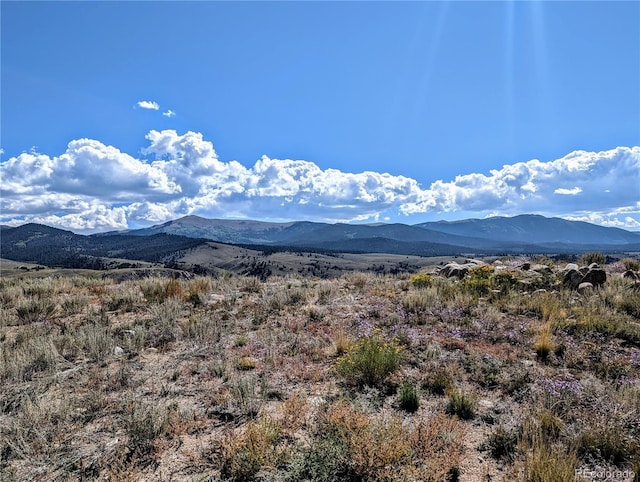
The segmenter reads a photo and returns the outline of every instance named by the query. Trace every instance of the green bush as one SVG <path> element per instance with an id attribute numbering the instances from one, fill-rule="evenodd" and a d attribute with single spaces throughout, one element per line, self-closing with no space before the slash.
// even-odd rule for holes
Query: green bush
<path id="1" fill-rule="evenodd" d="M 516 431 L 508 431 L 500 424 L 488 437 L 485 446 L 489 451 L 492 457 L 498 460 L 512 460 L 517 450 L 518 437 Z"/>
<path id="2" fill-rule="evenodd" d="M 472 295 L 477 297 L 481 297 L 485 296 L 490 293 L 491 288 L 490 281 L 486 279 L 469 279 L 464 281 L 464 287 L 466 291 Z"/>
<path id="3" fill-rule="evenodd" d="M 501 294 L 506 294 L 510 289 L 516 285 L 518 280 L 512 273 L 503 271 L 493 274 L 490 279 L 490 283 L 492 288 L 500 291 Z"/>
<path id="4" fill-rule="evenodd" d="M 411 282 L 414 287 L 419 289 L 422 288 L 427 288 L 432 286 L 433 282 L 433 277 L 428 274 L 423 273 L 419 274 L 411 276 Z"/>
<path id="5" fill-rule="evenodd" d="M 483 266 L 471 269 L 463 281 L 462 286 L 466 292 L 476 297 L 482 297 L 488 295 L 492 287 L 491 282 L 493 275 L 493 266 Z"/>
<path id="6" fill-rule="evenodd" d="M 414 384 L 407 382 L 405 382 L 400 385 L 399 390 L 400 407 L 404 410 L 408 412 L 415 412 L 419 407 L 419 395 L 417 390 Z"/>
<path id="7" fill-rule="evenodd" d="M 621 436 L 622 432 L 619 427 L 605 426 L 599 426 L 587 430 L 579 436 L 576 443 L 579 456 L 585 457 L 590 456 L 598 458 L 611 463 L 622 468 L 624 464 L 631 461 L 634 455 L 638 455 L 640 448 L 639 443 L 627 437 Z"/>
<path id="8" fill-rule="evenodd" d="M 441 368 L 437 368 L 430 372 L 424 384 L 424 388 L 429 390 L 432 393 L 438 395 L 444 395 L 449 388 L 451 387 L 451 383 L 449 375 L 445 369 Z"/>
<path id="9" fill-rule="evenodd" d="M 327 433 L 316 434 L 309 445 L 302 450 L 290 461 L 285 474 L 285 480 L 289 482 L 307 481 L 312 482 L 332 482 L 338 480 L 350 480 L 353 475 L 349 464 L 350 460 L 349 447 L 346 441 L 332 430 Z"/>
<path id="10" fill-rule="evenodd" d="M 470 396 L 457 390 L 453 390 L 449 394 L 446 408 L 446 412 L 451 415 L 455 415 L 464 420 L 471 420 L 475 415 L 475 400 Z"/>
<path id="11" fill-rule="evenodd" d="M 363 337 L 344 355 L 336 360 L 336 371 L 349 382 L 361 386 L 378 386 L 392 373 L 399 367 L 401 361 L 402 349 L 395 339 L 391 341 L 384 340 L 379 330 L 375 330 L 371 335 Z"/>
<path id="12" fill-rule="evenodd" d="M 595 263 L 599 265 L 604 265 L 606 261 L 605 255 L 599 252 L 585 252 L 579 259 L 579 264 L 589 266 L 590 264 Z"/>

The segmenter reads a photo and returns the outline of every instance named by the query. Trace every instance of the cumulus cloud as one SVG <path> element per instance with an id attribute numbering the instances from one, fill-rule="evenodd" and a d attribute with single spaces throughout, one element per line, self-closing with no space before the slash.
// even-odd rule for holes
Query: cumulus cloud
<path id="1" fill-rule="evenodd" d="M 139 108 L 151 110 L 156 110 L 156 111 L 160 109 L 160 107 L 158 103 L 154 101 L 143 100 L 138 102 L 136 104 Z"/>
<path id="2" fill-rule="evenodd" d="M 411 214 L 431 211 L 438 212 L 467 211 L 472 212 L 494 211 L 506 216 L 527 212 L 565 216 L 573 212 L 610 212 L 621 208 L 635 206 L 640 198 L 640 147 L 621 147 L 607 151 L 597 152 L 575 151 L 560 159 L 548 162 L 536 160 L 505 165 L 501 169 L 491 170 L 489 175 L 475 173 L 458 176 L 451 182 L 435 181 L 429 188 L 422 191 L 417 202 L 404 204 L 399 208 L 404 214 Z M 560 186 L 577 186 L 573 188 L 557 188 Z"/>
<path id="3" fill-rule="evenodd" d="M 138 158 L 95 140 L 81 139 L 70 142 L 65 152 L 57 156 L 35 153 L 23 153 L 0 164 L 1 177 L 0 222 L 14 224 L 31 221 L 88 232 L 155 224 L 189 214 L 211 217 L 237 217 L 263 219 L 303 219 L 321 221 L 344 221 L 385 219 L 399 214 L 407 216 L 424 213 L 449 213 L 513 215 L 528 212 L 585 220 L 599 224 L 632 228 L 640 227 L 640 147 L 623 147 L 601 152 L 576 151 L 560 159 L 548 162 L 536 160 L 505 165 L 486 174 L 474 173 L 460 175 L 449 181 L 437 180 L 425 189 L 415 179 L 371 171 L 356 173 L 321 168 L 310 161 L 263 157 L 250 167 L 231 161 L 220 161 L 212 143 L 196 132 L 178 133 L 174 130 L 151 131 L 147 135 L 148 146 L 141 151 L 146 158 Z"/>
<path id="4" fill-rule="evenodd" d="M 554 194 L 565 195 L 576 195 L 582 192 L 581 188 L 576 186 L 576 187 L 570 189 L 564 188 L 558 188 L 554 190 Z"/>
<path id="5" fill-rule="evenodd" d="M 173 110 L 169 109 L 161 114 L 164 116 L 170 118 L 176 115 L 176 114 Z"/>

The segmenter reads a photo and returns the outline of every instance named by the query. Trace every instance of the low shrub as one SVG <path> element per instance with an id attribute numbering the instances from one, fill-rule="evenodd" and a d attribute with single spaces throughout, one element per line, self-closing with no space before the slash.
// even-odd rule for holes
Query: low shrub
<path id="1" fill-rule="evenodd" d="M 492 457 L 498 460 L 512 460 L 517 452 L 518 436 L 516 432 L 507 430 L 504 426 L 500 425 L 489 435 L 483 446 L 488 450 Z"/>
<path id="2" fill-rule="evenodd" d="M 474 419 L 476 402 L 473 397 L 458 390 L 453 390 L 449 393 L 446 408 L 446 412 L 451 415 L 455 415 L 464 420 Z"/>
<path id="3" fill-rule="evenodd" d="M 619 427 L 603 425 L 587 429 L 579 435 L 576 441 L 576 445 L 579 456 L 584 457 L 590 456 L 613 464 L 622 468 L 625 463 L 632 461 L 634 455 L 636 456 L 640 455 L 640 442 L 624 436 Z"/>
<path id="4" fill-rule="evenodd" d="M 26 324 L 45 321 L 55 315 L 56 309 L 56 305 L 48 299 L 42 298 L 31 298 L 19 304 L 16 308 L 16 314 L 19 322 Z"/>
<path id="5" fill-rule="evenodd" d="M 401 481 L 405 480 L 438 481 L 446 479 L 448 473 L 455 472 L 459 465 L 462 453 L 461 440 L 465 430 L 460 422 L 439 414 L 417 417 L 412 424 L 404 424 L 402 417 L 392 416 L 370 415 L 357 410 L 345 402 L 339 402 L 329 407 L 325 416 L 329 430 L 337 434 L 347 444 L 349 466 L 355 477 L 347 480 L 364 480 Z"/>
<path id="6" fill-rule="evenodd" d="M 445 369 L 438 367 L 431 371 L 427 376 L 427 378 L 424 383 L 424 387 L 432 393 L 438 395 L 444 395 L 451 385 L 450 377 L 448 373 Z"/>
<path id="7" fill-rule="evenodd" d="M 625 270 L 640 271 L 640 260 L 635 259 L 631 258 L 625 258 L 621 260 L 621 261 L 624 266 L 627 269 Z"/>
<path id="8" fill-rule="evenodd" d="M 89 305 L 89 301 L 87 296 L 83 295 L 74 295 L 64 299 L 61 305 L 61 309 L 66 316 L 72 315 L 80 313 L 86 309 Z"/>
<path id="9" fill-rule="evenodd" d="M 168 433 L 168 418 L 166 410 L 150 405 L 135 402 L 128 405 L 125 415 L 125 427 L 129 440 L 128 446 L 131 453 L 140 456 L 148 455 L 154 451 L 154 441 L 159 437 Z"/>
<path id="10" fill-rule="evenodd" d="M 546 361 L 555 348 L 555 344 L 550 323 L 547 323 L 541 327 L 535 338 L 534 348 L 536 352 L 537 357 L 542 361 Z"/>
<path id="11" fill-rule="evenodd" d="M 323 433 L 316 433 L 307 446 L 303 447 L 289 463 L 286 470 L 284 480 L 288 482 L 310 481 L 317 482 L 333 482 L 339 480 L 353 480 L 355 476 L 352 472 L 349 462 L 349 444 L 335 431 L 323 431 Z"/>
<path id="12" fill-rule="evenodd" d="M 275 466 L 283 452 L 276 450 L 276 443 L 280 435 L 280 426 L 274 419 L 265 416 L 258 420 L 248 422 L 240 432 L 226 431 L 221 441 L 218 456 L 220 463 L 221 473 L 225 480 L 242 481 L 252 480 L 262 467 L 267 465 Z"/>
<path id="13" fill-rule="evenodd" d="M 369 386 L 373 387 L 381 385 L 384 380 L 399 367 L 402 356 L 402 349 L 396 340 L 386 341 L 380 331 L 376 329 L 372 334 L 361 338 L 346 354 L 336 360 L 336 371 L 349 382 L 361 386 Z"/>
<path id="14" fill-rule="evenodd" d="M 604 265 L 606 261 L 606 258 L 604 254 L 599 252 L 585 252 L 579 259 L 579 264 L 587 266 L 591 265 L 593 263 L 600 265 Z"/>
<path id="15" fill-rule="evenodd" d="M 430 274 L 422 273 L 418 274 L 412 276 L 410 280 L 413 287 L 420 289 L 424 288 L 428 288 L 432 286 L 433 282 L 433 278 Z"/>
<path id="16" fill-rule="evenodd" d="M 418 410 L 419 406 L 419 395 L 415 385 L 409 382 L 403 382 L 399 387 L 399 401 L 400 407 L 404 410 L 408 412 L 414 412 Z"/>
<path id="17" fill-rule="evenodd" d="M 561 448 L 542 444 L 537 444 L 526 452 L 524 467 L 524 482 L 574 482 L 576 479 L 575 471 L 578 465 L 578 461 L 574 452 L 568 452 Z"/>

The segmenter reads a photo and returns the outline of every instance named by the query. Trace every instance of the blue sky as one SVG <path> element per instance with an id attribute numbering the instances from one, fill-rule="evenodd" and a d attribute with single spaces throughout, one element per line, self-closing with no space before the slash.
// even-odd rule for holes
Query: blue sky
<path id="1" fill-rule="evenodd" d="M 1 6 L 1 222 L 12 224 L 31 220 L 87 232 L 147 225 L 188 214 L 233 218 L 416 222 L 534 212 L 635 229 L 640 228 L 640 34 L 640 2 L 185 2 L 3 2 Z"/>

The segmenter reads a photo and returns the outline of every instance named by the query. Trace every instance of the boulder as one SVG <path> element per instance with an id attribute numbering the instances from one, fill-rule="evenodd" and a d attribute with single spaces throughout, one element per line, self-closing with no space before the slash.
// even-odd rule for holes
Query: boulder
<path id="1" fill-rule="evenodd" d="M 579 293 L 584 295 L 593 290 L 593 286 L 591 283 L 587 282 L 583 282 L 581 283 L 580 283 L 577 289 Z"/>
<path id="2" fill-rule="evenodd" d="M 565 272 L 563 280 L 563 284 L 567 287 L 571 289 L 577 289 L 583 277 L 582 273 L 576 269 L 570 269 Z"/>
<path id="3" fill-rule="evenodd" d="M 455 277 L 462 279 L 468 273 L 470 266 L 469 264 L 462 265 L 454 262 L 449 263 L 442 268 L 439 273 L 440 274 L 448 278 Z M 476 265 L 471 265 L 472 266 Z"/>
<path id="4" fill-rule="evenodd" d="M 587 273 L 583 277 L 580 282 L 583 283 L 591 283 L 594 287 L 603 285 L 606 281 L 607 276 L 605 270 L 598 268 L 593 269 L 589 269 Z"/>
<path id="5" fill-rule="evenodd" d="M 541 274 L 549 274 L 549 275 L 553 273 L 553 271 L 549 266 L 542 264 L 536 264 L 532 266 L 531 265 L 530 269 Z"/>

